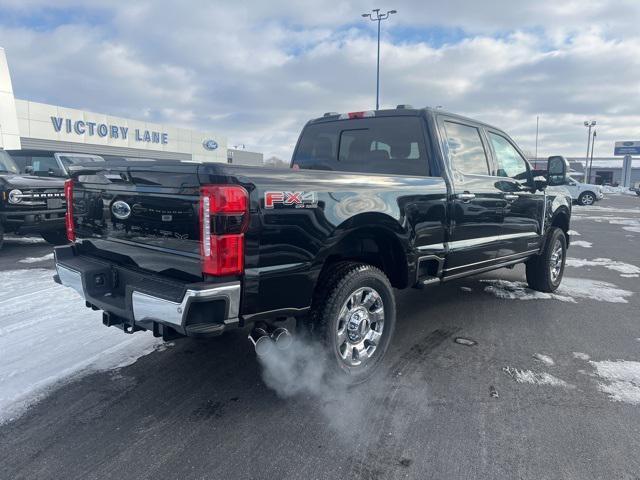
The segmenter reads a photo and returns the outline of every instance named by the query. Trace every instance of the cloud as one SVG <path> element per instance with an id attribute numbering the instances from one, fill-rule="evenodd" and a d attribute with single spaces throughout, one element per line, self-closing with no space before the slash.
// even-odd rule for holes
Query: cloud
<path id="1" fill-rule="evenodd" d="M 305 3 L 280 0 L 269 2 L 190 2 L 188 6 L 166 1 L 90 3 L 68 0 L 52 3 L 39 0 L 0 0 L 0 43 L 7 51 L 17 97 L 219 132 L 235 143 L 288 159 L 304 121 L 328 111 L 351 111 L 372 107 L 375 97 L 375 26 L 359 16 L 370 7 L 366 2 L 315 2 L 312 9 Z M 640 122 L 640 61 L 635 54 L 640 46 L 635 20 L 640 17 L 640 1 L 546 1 L 521 3 L 516 7 L 509 1 L 474 2 L 457 0 L 448 2 L 398 1 L 391 6 L 400 12 L 383 25 L 381 95 L 383 107 L 407 102 L 416 106 L 437 105 L 505 127 L 526 151 L 534 151 L 535 117 L 541 115 L 540 154 L 584 155 L 586 136 L 582 121 L 590 117 L 599 120 L 595 155 L 611 155 L 614 140 L 635 138 L 635 126 Z"/>

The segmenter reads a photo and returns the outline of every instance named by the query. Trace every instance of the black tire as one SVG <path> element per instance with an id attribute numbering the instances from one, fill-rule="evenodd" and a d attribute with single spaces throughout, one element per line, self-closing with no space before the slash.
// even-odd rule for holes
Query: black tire
<path id="1" fill-rule="evenodd" d="M 59 231 L 55 230 L 57 231 L 52 231 L 42 232 L 41 235 L 44 240 L 50 244 L 58 246 L 69 244 L 66 234 L 64 230 Z"/>
<path id="2" fill-rule="evenodd" d="M 366 381 L 376 370 L 385 355 L 391 340 L 395 326 L 396 314 L 395 300 L 392 288 L 386 275 L 376 267 L 367 264 L 351 262 L 339 262 L 332 266 L 322 275 L 317 287 L 310 318 L 310 332 L 312 338 L 319 341 L 325 348 L 329 373 L 337 376 L 340 381 L 347 384 L 356 384 Z M 353 301 L 357 297 L 362 302 L 376 299 L 370 307 Z M 340 314 L 343 309 L 353 313 L 340 319 Z M 370 335 L 379 335 L 374 342 L 367 340 Z M 339 340 L 340 329 L 345 337 L 343 341 Z M 356 354 L 361 350 L 364 354 L 362 359 Z M 362 313 L 367 317 L 353 320 Z M 361 349 L 355 346 L 349 351 L 349 346 L 358 345 Z"/>
<path id="3" fill-rule="evenodd" d="M 555 291 L 559 286 L 562 280 L 566 260 L 567 242 L 565 234 L 560 228 L 552 227 L 548 233 L 542 253 L 532 258 L 526 262 L 526 277 L 529 287 L 538 291 L 550 293 Z M 559 263 L 555 260 L 552 266 L 552 257 L 559 247 L 561 251 L 561 257 Z M 556 274 L 556 267 L 558 269 Z"/>
<path id="4" fill-rule="evenodd" d="M 0 226 L 0 249 L 1 251 L 4 243 L 4 228 L 1 223 Z"/>
<path id="5" fill-rule="evenodd" d="M 578 204 L 583 206 L 588 205 L 592 205 L 596 202 L 597 198 L 596 194 L 592 192 L 588 191 L 581 193 L 578 199 Z"/>

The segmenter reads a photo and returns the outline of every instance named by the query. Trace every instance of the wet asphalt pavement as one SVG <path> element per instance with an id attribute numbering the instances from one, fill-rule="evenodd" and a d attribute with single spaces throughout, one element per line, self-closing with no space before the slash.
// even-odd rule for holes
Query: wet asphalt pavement
<path id="1" fill-rule="evenodd" d="M 165 350 L 153 352 L 127 367 L 70 381 L 56 389 L 14 422 L 0 426 L 0 479 L 224 479 L 241 478 L 264 479 L 377 479 L 400 478 L 441 479 L 635 479 L 640 478 L 640 404 L 612 400 L 601 388 L 606 381 L 595 375 L 594 364 L 573 355 L 580 351 L 594 361 L 613 360 L 640 361 L 640 279 L 601 266 L 567 267 L 565 277 L 603 281 L 632 293 L 624 304 L 577 297 L 575 303 L 553 299 L 503 299 L 485 291 L 487 279 L 524 281 L 523 265 L 426 289 L 397 292 L 398 321 L 394 338 L 382 372 L 371 381 L 333 399 L 331 392 L 304 393 L 284 400 L 265 385 L 244 331 L 205 341 L 179 340 Z M 640 220 L 640 197 L 616 195 L 599 202 L 596 209 L 576 209 L 571 228 L 582 234 L 574 239 L 593 243 L 592 248 L 570 247 L 569 257 L 584 259 L 608 258 L 640 266 L 640 232 L 622 228 Z M 31 267 L 16 263 L 19 258 L 45 256 L 51 249 L 45 244 L 9 244 L 0 254 L 0 270 Z M 505 366 L 552 376 L 565 384 L 520 383 L 504 371 Z M 453 342 L 457 336 L 475 340 L 478 345 L 468 346 Z M 536 353 L 552 357 L 555 365 L 547 365 L 533 357 Z M 626 218 L 627 224 L 612 224 L 606 217 Z M 51 260 L 33 265 L 53 267 Z"/>

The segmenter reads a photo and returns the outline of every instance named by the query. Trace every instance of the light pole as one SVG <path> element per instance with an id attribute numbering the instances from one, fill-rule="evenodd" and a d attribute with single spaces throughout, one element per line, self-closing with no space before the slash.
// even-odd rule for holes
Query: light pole
<path id="1" fill-rule="evenodd" d="M 379 82 L 380 60 L 380 41 L 381 21 L 388 19 L 390 15 L 398 13 L 396 10 L 390 10 L 383 14 L 380 13 L 380 9 L 373 9 L 371 13 L 366 13 L 362 14 L 362 17 L 368 18 L 372 21 L 378 21 L 377 30 L 377 58 L 376 81 L 376 110 L 380 109 L 379 108 Z"/>
<path id="2" fill-rule="evenodd" d="M 585 168 L 589 167 L 588 166 L 589 158 L 589 152 L 591 140 L 591 132 L 592 128 L 596 125 L 596 121 L 595 120 L 591 120 L 589 121 L 584 121 L 584 126 L 589 128 L 588 129 L 587 150 L 585 160 Z M 591 181 L 588 177 L 587 182 Z M 587 173 L 590 175 L 590 172 Z"/>
<path id="3" fill-rule="evenodd" d="M 597 131 L 594 129 L 592 137 L 591 146 L 591 150 L 589 166 L 588 171 L 589 178 L 588 179 L 588 183 L 591 183 L 591 176 L 593 159 L 594 151 L 594 147 Z"/>

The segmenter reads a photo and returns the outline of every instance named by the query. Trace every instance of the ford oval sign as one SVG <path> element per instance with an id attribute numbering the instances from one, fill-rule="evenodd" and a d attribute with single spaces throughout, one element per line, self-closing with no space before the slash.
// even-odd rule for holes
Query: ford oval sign
<path id="1" fill-rule="evenodd" d="M 203 141 L 203 146 L 205 149 L 210 151 L 215 150 L 218 148 L 218 144 L 215 140 L 211 139 L 210 139 Z"/>
<path id="2" fill-rule="evenodd" d="M 117 219 L 124 220 L 128 219 L 131 215 L 132 211 L 130 205 L 123 201 L 120 200 L 113 203 L 111 209 L 112 213 Z"/>

